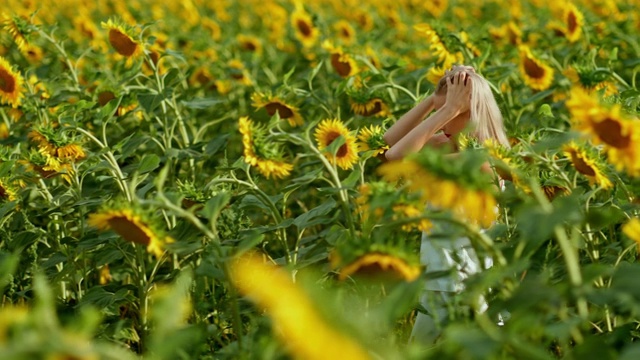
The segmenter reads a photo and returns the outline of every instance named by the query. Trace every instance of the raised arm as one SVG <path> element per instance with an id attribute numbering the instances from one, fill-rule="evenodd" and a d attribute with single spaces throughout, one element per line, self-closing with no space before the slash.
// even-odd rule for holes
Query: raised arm
<path id="1" fill-rule="evenodd" d="M 433 136 L 438 131 L 446 124 L 454 118 L 459 115 L 459 111 L 452 107 L 445 106 L 440 109 L 423 122 L 411 130 L 408 134 L 403 137 L 388 150 L 385 155 L 388 160 L 397 160 L 401 159 L 408 154 L 419 151 Z"/>
<path id="2" fill-rule="evenodd" d="M 386 131 L 383 137 L 386 142 L 389 146 L 393 146 L 401 139 L 417 126 L 434 108 L 434 104 L 433 95 L 431 95 L 425 99 L 404 115 L 393 125 Z"/>
<path id="3" fill-rule="evenodd" d="M 423 122 L 416 126 L 403 137 L 393 144 L 385 155 L 388 160 L 397 160 L 401 159 L 408 154 L 419 151 L 434 135 L 438 131 L 444 127 L 450 121 L 469 110 L 471 84 L 468 80 L 466 72 L 460 70 L 460 72 L 447 76 L 448 87 L 444 106 L 437 111 Z"/>

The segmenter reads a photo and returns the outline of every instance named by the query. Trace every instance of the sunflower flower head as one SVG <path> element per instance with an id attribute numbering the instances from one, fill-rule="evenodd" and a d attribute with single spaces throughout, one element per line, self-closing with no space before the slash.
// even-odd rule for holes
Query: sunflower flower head
<path id="1" fill-rule="evenodd" d="M 443 74 L 444 76 L 444 69 L 448 69 L 457 63 L 463 63 L 464 58 L 461 52 L 454 52 L 450 50 L 453 46 L 444 44 L 443 38 L 439 33 L 439 31 L 435 29 L 430 25 L 426 23 L 415 24 L 413 28 L 417 34 L 426 39 L 429 51 L 436 60 L 436 64 L 434 67 L 442 69 Z"/>
<path id="2" fill-rule="evenodd" d="M 460 159 L 453 163 L 443 161 L 442 155 L 436 151 L 422 152 L 398 161 L 391 161 L 380 166 L 379 171 L 385 180 L 393 182 L 402 179 L 406 182 L 408 191 L 418 193 L 424 201 L 429 203 L 436 208 L 450 210 L 454 216 L 462 221 L 469 221 L 474 224 L 484 227 L 490 227 L 497 218 L 497 202 L 493 194 L 493 182 L 488 175 L 479 170 L 484 157 L 479 151 L 465 150 L 460 153 Z"/>
<path id="3" fill-rule="evenodd" d="M 316 43 L 320 35 L 319 29 L 314 24 L 311 16 L 307 13 L 301 3 L 296 3 L 296 9 L 291 14 L 290 20 L 295 36 L 300 42 L 304 48 L 312 48 Z"/>
<path id="4" fill-rule="evenodd" d="M 374 252 L 365 253 L 344 266 L 342 268 L 339 273 L 339 279 L 342 280 L 354 276 L 370 278 L 395 280 L 412 281 L 418 278 L 420 274 L 420 267 L 407 261 L 401 257 L 392 254 L 374 251 Z"/>
<path id="5" fill-rule="evenodd" d="M 95 213 L 89 214 L 88 224 L 103 231 L 112 230 L 122 237 L 125 241 L 145 246 L 148 252 L 159 258 L 163 255 L 165 244 L 175 241 L 170 237 L 165 235 L 157 229 L 149 219 L 139 210 L 132 208 L 116 206 L 117 207 L 107 207 Z"/>
<path id="6" fill-rule="evenodd" d="M 18 71 L 14 70 L 6 59 L 0 56 L 0 103 L 9 105 L 15 108 L 21 104 L 21 100 L 24 95 L 24 80 Z"/>
<path id="7" fill-rule="evenodd" d="M 0 23 L 3 29 L 9 33 L 19 50 L 23 53 L 25 52 L 29 45 L 29 36 L 32 31 L 33 26 L 30 22 L 28 18 L 20 16 L 14 15 L 9 15 L 5 13 L 1 15 Z"/>
<path id="8" fill-rule="evenodd" d="M 317 309 L 310 297 L 298 286 L 293 283 L 290 275 L 281 269 L 265 263 L 258 255 L 250 253 L 242 256 L 231 263 L 230 268 L 230 276 L 234 285 L 238 288 L 239 292 L 249 298 L 272 319 L 274 326 L 278 328 L 277 334 L 279 339 L 286 347 L 294 358 L 307 359 L 313 359 L 340 358 L 357 360 L 370 358 L 366 350 L 355 341 L 330 325 Z"/>
<path id="9" fill-rule="evenodd" d="M 283 160 L 282 148 L 268 138 L 266 129 L 262 126 L 256 124 L 247 117 L 240 117 L 239 122 L 239 132 L 241 133 L 244 150 L 244 159 L 246 163 L 257 168 L 260 173 L 267 178 L 284 178 L 290 175 L 293 169 L 293 165 Z"/>
<path id="10" fill-rule="evenodd" d="M 264 108 L 270 117 L 278 114 L 279 118 L 287 120 L 290 126 L 295 127 L 303 124 L 303 120 L 298 108 L 295 106 L 290 104 L 279 97 L 272 95 L 270 92 L 266 93 L 256 92 L 251 96 L 252 106 L 258 109 Z"/>
<path id="11" fill-rule="evenodd" d="M 385 117 L 390 115 L 389 107 L 383 97 L 378 95 L 374 92 L 372 92 L 364 86 L 359 78 L 356 79 L 355 85 L 346 91 L 349 96 L 350 106 L 353 112 L 356 114 L 367 117 L 372 116 L 381 117 Z"/>
<path id="12" fill-rule="evenodd" d="M 101 24 L 103 28 L 108 30 L 108 36 L 109 42 L 115 51 L 129 60 L 143 55 L 144 51 L 144 45 L 138 40 L 134 39 L 132 28 L 123 23 L 110 19 L 106 23 L 102 22 Z"/>
<path id="13" fill-rule="evenodd" d="M 383 137 L 385 130 L 379 125 L 370 125 L 361 129 L 360 130 L 358 136 L 359 143 L 359 147 L 360 151 L 374 151 L 374 155 L 378 155 L 382 154 L 389 149 L 389 145 L 386 142 Z"/>
<path id="14" fill-rule="evenodd" d="M 4 178 L 0 179 L 0 201 L 6 202 L 7 201 L 9 202 L 17 200 L 17 192 L 15 188 L 11 185 L 8 179 Z"/>
<path id="15" fill-rule="evenodd" d="M 596 145 L 602 145 L 608 161 L 619 171 L 623 170 L 635 177 L 640 176 L 640 149 L 637 145 L 640 140 L 640 122 L 622 113 L 621 105 L 606 106 L 601 104 L 594 94 L 590 94 L 582 88 L 576 87 L 571 90 L 571 95 L 566 104 L 571 116 L 572 129 L 577 130 Z"/>
<path id="16" fill-rule="evenodd" d="M 253 52 L 257 54 L 262 54 L 263 48 L 262 41 L 258 37 L 251 35 L 239 34 L 236 38 L 239 48 L 245 51 Z"/>
<path id="17" fill-rule="evenodd" d="M 625 235 L 631 239 L 637 244 L 638 251 L 640 254 L 640 220 L 636 217 L 631 219 L 626 223 L 622 226 L 622 230 Z"/>
<path id="18" fill-rule="evenodd" d="M 526 85 L 527 85 L 534 90 L 541 91 L 550 87 L 553 81 L 554 72 L 552 68 L 534 56 L 528 46 L 522 44 L 519 49 L 520 55 L 520 71 Z"/>
<path id="19" fill-rule="evenodd" d="M 356 138 L 340 120 L 336 119 L 324 119 L 318 126 L 315 131 L 315 137 L 319 150 L 322 151 L 332 164 L 335 164 L 343 169 L 351 169 L 358 160 L 358 146 Z M 329 150 L 333 142 L 340 137 L 343 139 L 343 143 L 336 149 L 334 153 Z"/>
<path id="20" fill-rule="evenodd" d="M 323 42 L 322 47 L 329 52 L 329 57 L 331 65 L 335 72 L 340 76 L 345 78 L 356 75 L 360 71 L 360 67 L 354 58 L 349 54 L 345 52 L 341 46 L 335 46 L 331 41 L 327 40 Z"/>
<path id="21" fill-rule="evenodd" d="M 591 184 L 596 184 L 604 189 L 609 189 L 613 187 L 613 184 L 604 173 L 603 166 L 598 160 L 593 151 L 588 151 L 585 145 L 580 145 L 575 142 L 570 142 L 563 147 L 564 154 L 569 158 L 575 170 L 588 178 Z"/>
<path id="22" fill-rule="evenodd" d="M 582 27 L 584 24 L 584 17 L 576 5 L 568 1 L 563 4 L 561 11 L 562 17 L 561 21 L 550 23 L 549 27 L 558 34 L 566 37 L 566 38 L 570 43 L 574 43 L 580 39 L 582 32 Z"/>

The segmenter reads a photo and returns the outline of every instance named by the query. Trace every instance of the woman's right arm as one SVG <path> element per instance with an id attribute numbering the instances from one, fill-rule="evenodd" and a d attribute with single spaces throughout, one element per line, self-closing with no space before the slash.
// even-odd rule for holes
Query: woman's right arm
<path id="1" fill-rule="evenodd" d="M 393 146 L 401 139 L 418 125 L 434 108 L 433 99 L 434 94 L 429 96 L 404 115 L 393 125 L 387 130 L 383 136 L 384 139 L 389 146 Z"/>

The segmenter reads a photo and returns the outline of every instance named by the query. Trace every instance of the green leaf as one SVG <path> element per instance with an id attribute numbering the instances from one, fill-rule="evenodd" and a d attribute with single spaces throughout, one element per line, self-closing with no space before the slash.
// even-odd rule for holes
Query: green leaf
<path id="1" fill-rule="evenodd" d="M 182 101 L 181 103 L 186 107 L 192 109 L 206 109 L 214 107 L 214 106 L 224 102 L 224 101 L 220 99 L 208 98 L 199 98 L 201 99 L 196 99 L 188 101 Z"/>
<path id="2" fill-rule="evenodd" d="M 295 219 L 293 223 L 298 229 L 302 229 L 311 226 L 321 224 L 325 224 L 331 222 L 331 217 L 326 217 L 327 214 L 335 208 L 336 204 L 335 200 L 330 198 L 319 206 L 299 216 Z"/>
<path id="3" fill-rule="evenodd" d="M 98 112 L 96 116 L 96 119 L 101 122 L 103 122 L 108 119 L 112 117 L 115 113 L 121 102 L 123 98 L 122 96 L 121 96 L 116 99 L 114 99 L 110 101 L 101 108 Z"/>
<path id="4" fill-rule="evenodd" d="M 159 167 L 160 162 L 160 158 L 157 155 L 153 154 L 145 154 L 140 162 L 140 163 L 137 170 L 140 174 L 144 174 L 152 171 Z"/>
<path id="5" fill-rule="evenodd" d="M 221 192 L 210 199 L 206 202 L 204 207 L 198 212 L 203 216 L 212 222 L 216 222 L 215 221 L 225 206 L 227 206 L 231 198 L 231 194 L 228 192 Z"/>
<path id="6" fill-rule="evenodd" d="M 137 99 L 140 106 L 149 114 L 153 113 L 153 112 L 160 104 L 164 98 L 161 94 L 151 94 L 147 93 L 145 94 L 138 94 Z"/>

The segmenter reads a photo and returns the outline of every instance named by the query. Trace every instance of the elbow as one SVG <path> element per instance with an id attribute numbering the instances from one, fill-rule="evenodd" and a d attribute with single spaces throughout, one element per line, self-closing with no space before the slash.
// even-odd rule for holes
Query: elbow
<path id="1" fill-rule="evenodd" d="M 385 152 L 385 157 L 388 161 L 392 161 L 399 160 L 403 157 L 398 153 L 397 149 L 392 148 Z"/>

